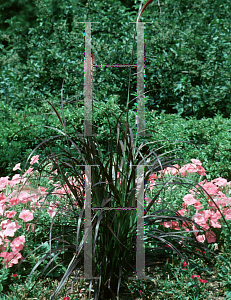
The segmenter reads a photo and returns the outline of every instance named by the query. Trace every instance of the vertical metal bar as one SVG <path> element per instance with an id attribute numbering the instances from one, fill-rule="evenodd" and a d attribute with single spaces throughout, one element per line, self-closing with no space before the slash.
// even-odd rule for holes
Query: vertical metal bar
<path id="1" fill-rule="evenodd" d="M 144 279 L 145 277 L 145 255 L 144 234 L 144 217 L 143 219 L 144 213 L 144 166 L 142 165 L 138 165 L 137 168 L 137 188 L 136 186 L 137 194 L 137 244 L 136 251 L 137 249 L 136 256 L 136 275 L 139 277 L 136 279 Z"/>
<path id="2" fill-rule="evenodd" d="M 92 136 L 92 82 L 91 75 L 92 71 L 91 50 L 91 22 L 86 22 L 85 25 L 85 52 L 84 73 L 84 79 L 85 91 L 84 112 L 84 136 Z"/>
<path id="3" fill-rule="evenodd" d="M 91 279 L 93 275 L 92 272 L 92 241 L 91 210 L 91 166 L 87 165 L 85 165 L 85 201 L 84 205 L 85 211 L 85 216 L 84 233 L 86 237 L 86 239 L 84 242 L 84 278 L 87 279 Z"/>
<path id="4" fill-rule="evenodd" d="M 144 92 L 144 24 L 143 22 L 139 22 L 137 26 L 137 136 L 141 136 L 145 135 L 145 113 Z"/>

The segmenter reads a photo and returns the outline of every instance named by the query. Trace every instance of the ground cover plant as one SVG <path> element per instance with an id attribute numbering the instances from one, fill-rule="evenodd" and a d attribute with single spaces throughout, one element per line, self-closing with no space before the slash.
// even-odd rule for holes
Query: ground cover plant
<path id="1" fill-rule="evenodd" d="M 188 296 L 192 295 L 193 296 L 197 295 L 199 300 L 200 299 L 205 299 L 206 295 L 209 298 L 206 298 L 206 299 L 210 299 L 211 293 L 210 294 L 208 290 L 206 292 L 206 289 L 203 285 L 208 283 L 208 278 L 210 274 L 210 277 L 213 273 L 213 272 L 212 268 L 208 269 L 208 268 L 203 267 L 203 259 L 201 260 L 200 258 L 194 259 L 196 258 L 192 255 L 191 254 L 189 262 L 190 261 L 189 265 L 184 260 L 183 265 L 181 260 L 181 264 L 182 272 L 186 274 L 176 275 L 173 276 L 176 278 L 180 276 L 181 276 L 181 281 L 183 277 L 188 281 L 187 289 L 186 290 L 184 289 L 177 292 L 180 297 L 181 295 L 183 300 L 185 296 L 186 291 Z M 147 282 L 142 284 L 140 286 L 135 283 L 135 284 L 130 283 L 129 286 L 130 287 L 131 295 L 137 295 L 137 287 L 140 288 L 141 286 L 142 285 L 142 289 L 139 289 L 141 296 L 145 294 L 146 299 L 151 299 L 150 296 L 151 294 L 151 297 L 156 296 L 158 295 L 159 299 L 164 299 L 165 296 L 171 297 L 171 293 L 175 295 L 176 291 L 172 292 L 166 290 L 168 287 L 168 283 L 170 279 L 169 275 L 170 276 L 172 277 L 172 270 L 169 270 L 174 267 L 174 263 L 175 263 L 177 267 L 177 262 L 172 256 L 172 261 L 171 268 L 168 262 L 164 272 L 165 279 L 164 284 L 165 290 L 161 292 L 160 286 L 158 290 L 158 283 L 157 286 L 155 280 L 154 279 L 155 285 L 155 286 L 154 290 L 152 285 L 150 289 L 150 286 Z M 178 166 L 179 172 L 180 175 L 186 176 L 187 172 L 187 170 L 189 171 L 189 175 L 196 175 L 195 172 L 199 173 L 199 175 L 203 176 L 205 171 L 201 165 L 199 161 L 194 159 L 192 161 L 197 164 L 188 164 L 179 169 L 179 165 L 176 165 L 171 168 L 171 167 L 166 168 L 166 169 L 158 173 L 167 174 L 176 173 Z M 230 243 L 230 242 L 229 238 L 230 234 L 225 235 L 225 232 L 224 227 L 226 226 L 222 226 L 222 227 L 224 235 L 220 239 L 216 241 L 217 243 L 213 246 L 217 247 L 215 251 L 222 248 L 223 247 L 229 247 Z M 152 174 L 149 178 L 149 180 L 150 184 L 148 185 L 151 192 L 153 193 L 154 188 L 157 186 L 157 182 L 154 181 L 157 179 L 157 174 Z M 223 180 L 219 178 L 218 180 L 214 181 L 217 185 L 221 187 L 224 192 L 224 187 L 228 188 L 229 187 L 229 183 L 227 183 L 227 181 L 223 179 Z M 164 202 L 166 201 L 161 201 L 161 196 L 152 208 L 151 211 L 157 211 L 155 207 L 158 207 L 160 212 L 161 204 L 163 204 L 165 208 L 166 206 L 167 208 L 166 203 L 170 203 L 167 200 L 165 204 Z M 161 225 L 161 222 L 160 225 L 161 226 L 163 225 L 168 228 L 172 228 L 176 230 L 178 229 L 179 230 L 178 226 L 177 221 L 172 222 L 167 222 Z M 171 199 L 171 204 L 175 202 L 173 198 L 172 200 L 172 195 L 169 198 L 169 194 L 172 194 L 169 190 L 171 187 L 169 187 L 164 196 L 166 196 L 167 197 L 163 200 L 170 199 Z M 53 216 L 52 211 L 53 209 L 53 213 L 56 209 L 56 206 L 52 206 L 52 204 L 50 204 L 50 206 L 47 211 L 50 217 Z M 202 272 L 200 271 L 203 270 L 208 274 L 204 274 L 205 277 L 206 275 L 206 279 L 201 279 L 199 274 L 198 276 L 198 271 Z M 219 198 L 223 200 L 222 206 L 228 205 L 230 201 L 228 197 L 225 202 L 224 200 L 224 196 L 222 199 L 220 194 L 219 196 L 221 197 Z M 197 209 L 201 206 L 198 205 L 198 201 L 196 201 L 189 203 L 189 202 L 186 204 L 193 205 L 198 208 Z M 18 176 L 14 176 L 16 177 L 12 180 L 13 181 L 8 183 L 12 186 Z M 60 194 L 65 193 L 63 189 L 59 191 L 57 189 L 56 194 L 58 193 Z M 230 219 L 228 212 L 228 210 L 226 210 L 225 218 Z M 38 157 L 33 157 L 31 161 L 32 162 L 37 160 L 38 162 Z M 145 199 L 147 203 L 150 203 L 151 199 L 147 197 Z M 13 273 L 13 279 L 17 278 L 19 276 Z M 183 192 L 181 187 L 178 191 L 182 192 L 182 196 L 184 195 L 184 190 Z M 198 251 L 204 254 L 205 254 L 205 251 L 202 251 L 198 249 L 195 249 Z M 160 174 L 158 177 L 160 180 L 164 177 Z M 175 189 L 180 188 L 175 184 L 173 187 Z M 183 199 L 185 203 L 190 200 L 183 198 Z M 19 164 L 13 169 L 17 170 L 18 167 L 19 169 Z M 177 197 L 177 201 L 181 200 L 182 201 L 181 197 Z M 224 240 L 226 241 L 226 244 L 221 245 Z M 213 224 L 212 223 L 213 227 L 217 227 L 217 224 Z M 14 261 L 14 265 L 18 263 L 18 261 Z M 182 268 L 184 267 L 189 268 L 190 265 L 190 271 L 188 269 Z M 18 197 L 21 199 L 25 199 L 25 193 L 23 198 Z M 216 216 L 216 213 L 213 214 L 218 218 L 222 216 Z M 182 213 L 183 213 L 184 208 L 183 210 L 177 212 Z M 216 200 L 217 204 L 219 203 L 219 199 Z M 58 201 L 57 205 L 60 206 L 60 202 Z M 27 220 L 23 220 L 27 222 L 31 220 L 29 219 Z M 206 225 L 204 224 L 200 224 L 198 221 L 198 225 Z M 150 267 L 149 266 L 148 270 L 150 274 Z M 2 179 L 2 186 L 4 185 L 3 182 L 4 182 Z M 210 195 L 214 194 L 214 190 Z M 212 281 L 210 278 L 209 282 L 211 283 Z M 79 290 L 80 292 L 81 282 L 80 284 Z M 5 180 L 5 184 L 7 182 L 6 178 Z M 196 280 L 196 283 L 194 277 L 197 281 L 198 279 L 198 284 Z M 82 295 L 84 290 L 82 288 Z M 42 192 L 45 192 L 44 188 Z M 228 189 L 226 189 L 226 192 L 228 192 Z M 174 194 L 178 196 L 178 193 Z M 178 274 L 179 272 L 179 266 L 178 268 Z M 24 203 L 29 201 L 27 200 L 28 201 L 24 201 Z M 210 239 L 208 242 L 211 243 Z M 36 224 L 31 224 L 32 226 Z M 223 256 L 221 258 L 224 260 Z M 223 268 L 223 273 L 224 271 L 224 266 Z M 172 280 L 171 282 L 171 287 L 172 285 Z M 194 286 L 193 283 L 197 285 Z M 25 227 L 28 229 L 28 226 Z M 71 181 L 71 177 L 69 180 Z M 173 227 L 170 225 L 174 225 Z M 166 278 L 168 278 L 167 282 Z M 186 187 L 185 192 L 187 189 Z M 200 239 L 197 240 L 201 241 Z M 33 189 L 32 192 L 34 192 Z M 193 233 L 196 234 L 196 232 Z M 210 238 L 213 239 L 213 237 Z M 23 242 L 20 243 L 23 244 Z M 218 293 L 218 291 L 215 292 Z M 211 220 L 210 223 L 211 225 Z M 149 233 L 151 232 L 150 230 Z M 19 277 L 21 276 L 20 274 Z M 176 287 L 177 289 L 177 284 Z M 202 297 L 204 298 L 199 298 Z"/>

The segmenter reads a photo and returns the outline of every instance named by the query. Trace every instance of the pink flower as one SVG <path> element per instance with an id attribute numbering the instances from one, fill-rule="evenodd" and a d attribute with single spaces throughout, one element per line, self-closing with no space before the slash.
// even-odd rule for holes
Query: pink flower
<path id="1" fill-rule="evenodd" d="M 6 206 L 4 205 L 0 205 L 0 216 L 3 216 L 4 214 L 4 210 L 5 212 Z"/>
<path id="2" fill-rule="evenodd" d="M 18 253 L 12 252 L 10 253 L 6 252 L 2 252 L 1 254 L 0 252 L 0 257 L 3 257 L 4 259 L 5 269 L 7 269 L 7 265 L 10 261 L 9 267 L 12 267 L 14 263 L 15 264 L 18 264 L 18 259 L 23 258 L 21 254 L 17 252 Z"/>
<path id="3" fill-rule="evenodd" d="M 197 164 L 192 164 L 190 163 L 185 165 L 179 170 L 180 174 L 184 177 L 190 173 L 197 173 L 202 176 L 206 176 L 205 170 L 200 164 L 199 166 L 198 162 L 201 164 L 199 161 L 191 159 L 193 160 L 190 161 L 196 161 L 197 163 Z"/>
<path id="4" fill-rule="evenodd" d="M 207 221 L 209 217 L 211 217 L 213 214 L 214 213 L 210 211 L 212 210 L 204 210 L 199 212 L 201 213 L 199 214 L 203 215 L 205 220 Z"/>
<path id="5" fill-rule="evenodd" d="M 185 228 L 186 231 L 190 231 L 189 230 L 188 226 L 189 228 L 190 226 L 189 222 L 187 225 L 187 223 L 183 221 L 182 223 L 182 227 Z"/>
<path id="6" fill-rule="evenodd" d="M 196 238 L 199 242 L 204 243 L 205 239 L 205 235 L 198 235 Z"/>
<path id="7" fill-rule="evenodd" d="M 166 228 L 172 228 L 170 229 L 180 230 L 179 225 L 177 221 L 169 221 L 167 222 L 163 222 L 163 226 Z"/>
<path id="8" fill-rule="evenodd" d="M 13 171 L 15 171 L 19 169 L 20 170 L 22 169 L 20 167 L 21 163 L 18 163 L 18 165 L 17 163 L 13 169 Z"/>
<path id="9" fill-rule="evenodd" d="M 203 187 L 206 191 L 208 194 L 212 195 L 216 195 L 218 191 L 218 190 L 217 186 L 210 182 L 208 182 L 204 184 Z"/>
<path id="10" fill-rule="evenodd" d="M 188 173 L 187 168 L 186 166 L 182 166 L 184 167 L 180 168 L 179 172 L 181 176 L 185 177 Z"/>
<path id="11" fill-rule="evenodd" d="M 8 236 L 13 237 L 15 232 L 20 228 L 22 227 L 15 222 L 11 222 L 13 223 L 9 223 L 6 227 L 6 228 L 3 233 L 4 233 L 5 236 Z"/>
<path id="12" fill-rule="evenodd" d="M 147 197 L 145 197 L 144 200 L 149 203 L 153 200 Z"/>
<path id="13" fill-rule="evenodd" d="M 39 157 L 39 155 L 35 155 L 37 156 L 33 156 L 31 159 L 30 165 L 35 164 L 33 163 L 38 163 Z"/>
<path id="14" fill-rule="evenodd" d="M 217 206 L 220 207 L 224 207 L 228 204 L 227 203 L 228 198 L 220 196 L 223 198 L 218 199 L 216 202 Z"/>
<path id="15" fill-rule="evenodd" d="M 67 297 L 64 297 L 63 300 L 69 300 L 71 298 Z"/>
<path id="16" fill-rule="evenodd" d="M 220 217 L 221 219 L 221 215 L 219 211 L 217 209 L 216 213 L 211 214 L 211 218 L 210 219 L 216 222 Z"/>
<path id="17" fill-rule="evenodd" d="M 174 165 L 172 166 L 174 167 L 168 167 L 160 172 L 164 173 L 162 174 L 170 174 L 174 175 L 178 173 L 179 170 L 177 169 L 180 169 L 180 166 L 176 164 Z"/>
<path id="18" fill-rule="evenodd" d="M 202 164 L 199 160 L 195 159 L 191 159 L 192 163 L 198 166 L 198 165 L 202 165 Z"/>
<path id="19" fill-rule="evenodd" d="M 38 187 L 38 191 L 42 193 L 47 194 L 46 192 L 47 188 L 43 187 Z"/>
<path id="20" fill-rule="evenodd" d="M 148 180 L 151 181 L 152 184 L 156 178 L 157 180 L 157 176 L 154 174 L 152 174 L 149 178 Z"/>
<path id="21" fill-rule="evenodd" d="M 20 200 L 17 198 L 14 197 L 12 198 L 8 201 L 12 207 L 13 206 L 19 204 Z"/>
<path id="22" fill-rule="evenodd" d="M 8 181 L 9 176 L 5 177 L 1 177 L 0 180 L 0 190 L 1 192 L 4 188 L 5 190 L 6 184 L 7 186 L 9 179 Z"/>
<path id="23" fill-rule="evenodd" d="M 227 180 L 221 177 L 218 178 L 211 181 L 211 182 L 216 184 L 218 186 L 226 186 L 227 184 Z"/>
<path id="24" fill-rule="evenodd" d="M 199 232 L 198 231 L 197 227 L 193 224 L 192 227 L 192 229 L 194 232 L 195 230 L 194 235 L 197 236 Z"/>
<path id="25" fill-rule="evenodd" d="M 231 209 L 226 209 L 224 213 L 225 217 L 227 220 L 231 220 Z"/>
<path id="26" fill-rule="evenodd" d="M 200 182 L 199 181 L 200 186 L 203 186 L 206 182 L 207 184 L 207 180 L 206 179 L 204 180 Z M 195 188 L 198 189 L 199 187 L 199 185 L 196 185 Z M 188 192 L 192 192 L 196 189 L 193 189 Z M 197 193 L 200 194 L 200 192 Z"/>
<path id="27" fill-rule="evenodd" d="M 203 211 L 199 212 L 196 212 L 194 216 L 193 217 L 194 221 L 199 225 L 203 227 L 204 226 L 206 230 L 210 228 L 209 227 L 207 223 L 207 221 L 210 215 L 209 215 L 207 211 Z"/>
<path id="28" fill-rule="evenodd" d="M 31 174 L 34 168 L 29 168 L 24 174 L 24 176 L 27 174 Z"/>
<path id="29" fill-rule="evenodd" d="M 197 173 L 201 176 L 206 176 L 205 169 L 201 166 L 197 166 Z"/>
<path id="30" fill-rule="evenodd" d="M 197 224 L 201 223 L 199 224 L 206 223 L 207 219 L 206 221 L 205 215 L 199 212 L 200 213 L 197 212 L 193 217 L 193 218 Z"/>
<path id="31" fill-rule="evenodd" d="M 194 164 L 188 164 L 183 167 L 186 167 L 188 173 L 196 173 L 197 171 L 197 166 Z"/>
<path id="32" fill-rule="evenodd" d="M 171 228 L 175 230 L 180 230 L 179 225 L 177 221 L 172 221 L 172 227 Z"/>
<path id="33" fill-rule="evenodd" d="M 187 214 L 187 209 L 182 209 L 178 211 L 177 212 L 182 216 L 183 216 Z"/>
<path id="34" fill-rule="evenodd" d="M 9 260 L 13 257 L 13 253 L 5 252 L 1 252 L 0 255 L 1 258 L 2 256 L 5 260 Z"/>
<path id="35" fill-rule="evenodd" d="M 213 201 L 209 201 L 208 203 L 210 207 L 217 209 L 216 206 L 217 205 L 219 207 L 223 207 L 228 206 L 226 205 L 230 203 L 230 198 L 229 198 L 225 196 L 224 197 L 220 191 L 220 193 L 218 192 L 216 196 L 218 197 L 214 197 L 213 200 L 215 201 L 216 205 L 215 205 Z"/>
<path id="36" fill-rule="evenodd" d="M 17 183 L 21 183 L 24 179 L 19 175 L 21 174 L 16 174 L 12 177 L 11 181 L 10 179 L 8 183 L 10 185 L 8 186 L 12 186 L 11 187 L 16 185 Z"/>
<path id="37" fill-rule="evenodd" d="M 23 249 L 23 245 L 25 242 L 25 236 L 20 236 L 18 237 L 17 237 L 13 240 L 11 244 L 11 248 L 13 252 L 18 252 Z"/>
<path id="38" fill-rule="evenodd" d="M 171 226 L 171 221 L 167 222 L 160 223 L 160 225 L 162 225 L 166 228 L 170 228 Z"/>
<path id="39" fill-rule="evenodd" d="M 180 169 L 180 166 L 177 164 L 172 165 L 178 169 Z"/>
<path id="40" fill-rule="evenodd" d="M 56 209 L 56 206 L 52 204 L 50 204 L 49 209 L 47 211 L 49 215 L 49 216 L 53 218 L 57 213 L 55 207 Z"/>
<path id="41" fill-rule="evenodd" d="M 22 210 L 22 211 L 19 216 L 19 218 L 23 219 L 24 222 L 27 222 L 33 220 L 33 213 L 28 210 Z"/>
<path id="42" fill-rule="evenodd" d="M 11 220 L 7 219 L 7 220 L 2 221 L 0 225 L 1 226 L 1 230 L 5 230 L 7 225 L 11 223 Z"/>
<path id="43" fill-rule="evenodd" d="M 214 245 L 214 251 L 218 250 L 218 244 L 216 242 Z"/>
<path id="44" fill-rule="evenodd" d="M 193 204 L 196 209 L 199 210 L 203 208 L 201 205 L 202 204 L 198 201 L 197 201 Z"/>
<path id="45" fill-rule="evenodd" d="M 17 274 L 12 274 L 12 276 L 17 278 Z"/>
<path id="46" fill-rule="evenodd" d="M 221 228 L 222 227 L 220 223 L 217 221 L 210 220 L 210 225 L 215 228 Z"/>
<path id="47" fill-rule="evenodd" d="M 188 265 L 187 264 L 186 262 L 183 262 L 183 265 L 184 267 Z"/>
<path id="48" fill-rule="evenodd" d="M 3 194 L 3 198 L 0 193 L 0 206 L 4 206 L 6 204 L 4 203 L 8 201 L 7 200 L 5 196 Z"/>
<path id="49" fill-rule="evenodd" d="M 0 203 L 1 201 L 6 199 L 6 196 L 2 193 L 0 193 Z"/>
<path id="50" fill-rule="evenodd" d="M 156 185 L 156 182 L 152 182 L 150 185 L 150 191 L 152 191 L 153 190 L 155 185 Z"/>
<path id="51" fill-rule="evenodd" d="M 29 202 L 30 201 L 32 201 L 32 195 L 31 195 L 26 191 L 20 191 L 20 194 L 19 192 L 18 197 L 21 203 L 25 204 Z"/>
<path id="52" fill-rule="evenodd" d="M 199 201 L 195 200 L 191 194 L 188 194 L 184 196 L 183 199 L 183 200 L 186 205 L 191 205 L 198 202 Z"/>
<path id="53" fill-rule="evenodd" d="M 3 232 L 0 232 L 0 245 L 3 245 L 4 243 L 4 236 Z"/>
<path id="54" fill-rule="evenodd" d="M 6 214 L 6 217 L 9 218 L 14 218 L 15 214 L 17 214 L 17 212 L 13 210 L 12 211 L 8 211 Z"/>
<path id="55" fill-rule="evenodd" d="M 183 209 L 187 209 L 187 204 L 183 202 L 182 205 Z"/>
<path id="56" fill-rule="evenodd" d="M 212 231 L 208 231 L 207 233 L 206 231 L 206 236 L 208 243 L 214 243 L 216 241 L 216 237 L 215 233 L 211 232 Z"/>

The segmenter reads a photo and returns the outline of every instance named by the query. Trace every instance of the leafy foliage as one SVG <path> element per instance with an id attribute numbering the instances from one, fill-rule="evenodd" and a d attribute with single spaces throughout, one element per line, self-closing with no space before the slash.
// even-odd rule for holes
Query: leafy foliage
<path id="1" fill-rule="evenodd" d="M 182 117 L 175 115 L 162 114 L 158 115 L 156 111 L 145 110 L 145 126 L 156 131 L 147 139 L 151 142 L 156 141 L 155 147 L 159 146 L 158 154 L 168 151 L 174 150 L 177 158 L 180 158 L 187 162 L 192 158 L 197 158 L 205 165 L 208 181 L 220 177 L 231 180 L 231 170 L 229 166 L 229 162 L 231 158 L 230 132 L 231 128 L 230 120 L 223 118 L 219 114 L 214 118 L 197 120 L 194 118 L 183 119 Z M 5 105 L 0 106 L 0 113 L 4 126 L 0 127 L 1 140 L 0 141 L 0 154 L 1 176 L 13 176 L 12 168 L 20 161 L 24 165 L 30 152 L 38 145 L 42 139 L 49 138 L 53 131 L 52 129 L 45 128 L 40 125 L 54 126 L 61 129 L 61 125 L 50 108 L 50 105 L 44 101 L 40 109 L 30 108 L 24 112 L 14 109 L 10 109 Z M 111 135 L 104 112 L 108 114 L 109 121 L 113 124 L 116 120 L 114 114 L 122 112 L 118 103 L 118 97 L 110 97 L 107 103 L 94 102 L 93 116 L 94 124 L 98 126 L 98 131 L 100 134 L 97 139 L 105 156 L 109 154 L 107 138 Z M 66 125 L 68 132 L 74 132 L 70 122 L 74 123 L 80 132 L 84 132 L 84 106 L 82 101 L 78 102 L 74 107 L 69 103 L 74 99 L 69 99 L 64 106 L 64 110 Z M 134 113 L 129 113 L 129 124 L 132 128 L 135 123 L 135 106 L 133 106 Z M 53 141 L 53 145 L 50 144 L 51 151 L 58 150 L 59 141 Z M 42 159 L 47 156 L 42 149 L 36 150 Z M 116 129 L 112 126 L 112 136 L 114 142 L 116 139 Z M 56 107 L 59 113 L 61 113 L 60 105 Z M 193 142 L 194 145 L 182 141 Z M 145 141 L 145 138 L 140 137 L 141 141 Z M 123 115 L 121 120 L 126 120 Z M 67 144 L 66 147 L 71 146 Z"/>
<path id="2" fill-rule="evenodd" d="M 36 23 L 32 22 L 27 29 L 20 31 L 15 18 L 11 18 L 8 29 L 2 29 L 1 39 L 2 43 L 1 66 L 0 70 L 2 81 L 1 98 L 6 104 L 18 109 L 22 109 L 29 105 L 39 107 L 41 100 L 47 97 L 57 100 L 61 84 L 65 77 L 65 87 L 64 96 L 69 97 L 75 97 L 79 100 L 83 98 L 84 24 L 78 23 L 88 21 L 101 23 L 92 23 L 92 50 L 95 56 L 95 64 L 102 64 L 131 63 L 130 58 L 134 26 L 131 22 L 135 22 L 136 12 L 139 6 L 137 2 L 129 9 L 122 5 L 120 1 L 109 1 L 105 2 L 97 1 L 86 3 L 82 1 L 65 0 L 57 2 L 49 0 L 44 0 L 30 5 L 26 2 L 27 11 L 35 5 Z M 146 23 L 145 28 L 146 91 L 150 91 L 146 100 L 147 108 L 168 113 L 177 113 L 183 117 L 195 115 L 199 120 L 203 117 L 212 117 L 219 112 L 225 117 L 229 117 L 231 111 L 230 104 L 230 59 L 230 1 L 226 0 L 221 3 L 217 0 L 191 1 L 173 1 L 167 0 L 159 6 L 153 1 L 143 13 L 140 21 L 151 22 L 153 24 Z M 127 92 L 128 68 L 102 68 L 94 68 L 93 85 L 94 99 L 100 101 L 107 101 L 111 94 L 119 94 L 119 103 L 124 106 L 126 102 Z M 136 94 L 135 69 L 132 69 L 131 93 Z M 136 63 L 136 55 L 135 50 L 132 64 Z M 25 19 L 19 19 L 20 25 L 24 24 Z"/>

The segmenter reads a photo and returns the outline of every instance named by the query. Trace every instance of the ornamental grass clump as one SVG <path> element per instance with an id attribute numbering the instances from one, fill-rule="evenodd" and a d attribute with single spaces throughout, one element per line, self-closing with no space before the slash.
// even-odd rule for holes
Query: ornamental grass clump
<path id="1" fill-rule="evenodd" d="M 56 213 L 52 214 L 54 206 L 50 207 L 52 220 L 48 240 L 49 250 L 36 264 L 29 275 L 28 280 L 36 270 L 45 260 L 50 259 L 41 275 L 49 270 L 47 275 L 60 265 L 65 266 L 65 271 L 51 299 L 56 298 L 67 280 L 76 271 L 72 289 L 66 292 L 70 294 L 74 292 L 74 283 L 79 280 L 80 276 L 86 267 L 84 263 L 84 253 L 85 243 L 91 234 L 92 240 L 92 271 L 89 289 L 89 300 L 94 291 L 94 299 L 111 299 L 119 297 L 119 292 L 126 278 L 127 273 L 136 271 L 136 246 L 137 233 L 141 229 L 136 227 L 138 218 L 136 209 L 139 204 L 144 211 L 143 217 L 145 232 L 144 240 L 145 248 L 145 265 L 150 265 L 157 261 L 164 261 L 173 251 L 188 264 L 186 245 L 182 243 L 182 239 L 192 246 L 188 254 L 192 253 L 192 247 L 202 249 L 215 254 L 197 241 L 194 235 L 188 236 L 196 230 L 190 230 L 192 224 L 197 225 L 194 221 L 188 217 L 177 214 L 178 208 L 172 205 L 170 209 L 159 209 L 155 211 L 150 210 L 160 194 L 169 184 L 173 184 L 174 177 L 168 178 L 156 192 L 147 206 L 138 201 L 138 196 L 143 182 L 147 182 L 151 175 L 170 166 L 174 159 L 157 154 L 152 147 L 155 142 L 145 143 L 142 138 L 133 134 L 135 125 L 132 129 L 128 120 L 129 113 L 133 112 L 126 109 L 118 116 L 113 124 L 108 120 L 111 136 L 108 142 L 108 153 L 103 153 L 97 139 L 97 135 L 85 137 L 71 124 L 74 129 L 74 133 L 68 135 L 65 123 L 56 109 L 54 109 L 64 129 L 62 130 L 46 126 L 61 133 L 42 142 L 33 150 L 30 156 L 34 154 L 35 150 L 41 146 L 48 145 L 49 141 L 63 138 L 69 148 L 59 146 L 63 151 L 63 155 L 50 153 L 40 164 L 38 170 L 41 176 L 46 171 L 50 180 L 55 183 L 59 178 L 59 185 L 66 186 L 64 201 L 67 205 L 61 206 L 56 205 Z M 188 226 L 189 231 L 170 232 L 154 226 L 167 221 L 180 222 Z M 92 231 L 86 231 L 84 227 L 86 220 L 86 195 L 89 191 L 91 182 L 91 225 Z M 56 258 L 61 259 L 62 255 L 64 259 L 52 269 L 51 267 Z M 44 203 L 48 201 L 54 190 L 54 186 L 46 195 Z M 48 172 L 46 167 L 51 161 L 54 168 Z M 146 131 L 154 135 L 155 131 L 150 129 Z M 114 144 L 112 136 L 116 133 L 116 141 Z M 55 169 L 55 180 L 51 180 Z M 127 117 L 123 120 L 122 116 L 125 112 Z M 54 238 L 53 228 L 58 236 Z M 63 232 L 57 230 L 58 224 Z M 41 205 L 40 212 L 45 206 Z M 143 168 L 143 173 L 138 171 Z M 92 166 L 90 170 L 87 166 Z M 56 245 L 52 242 L 56 241 Z"/>

